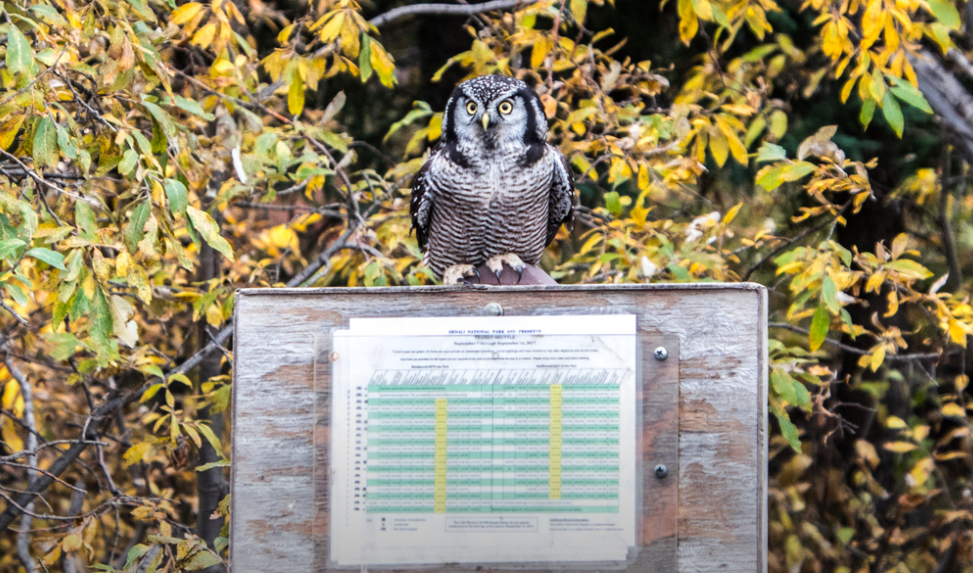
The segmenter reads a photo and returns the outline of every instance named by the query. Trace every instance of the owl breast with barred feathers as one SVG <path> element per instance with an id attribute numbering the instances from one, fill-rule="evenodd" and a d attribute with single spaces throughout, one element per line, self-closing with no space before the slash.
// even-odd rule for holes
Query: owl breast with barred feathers
<path id="1" fill-rule="evenodd" d="M 413 180 L 411 205 L 412 228 L 416 231 L 419 245 L 425 254 L 424 261 L 447 284 L 453 284 L 477 273 L 476 267 L 485 263 L 499 278 L 504 262 L 520 274 L 527 264 L 536 264 L 562 224 L 571 218 L 573 203 L 573 182 L 570 169 L 563 154 L 547 142 L 547 122 L 539 96 L 525 83 L 514 78 L 492 75 L 478 77 L 462 83 L 452 93 L 443 115 L 442 138 Z"/>

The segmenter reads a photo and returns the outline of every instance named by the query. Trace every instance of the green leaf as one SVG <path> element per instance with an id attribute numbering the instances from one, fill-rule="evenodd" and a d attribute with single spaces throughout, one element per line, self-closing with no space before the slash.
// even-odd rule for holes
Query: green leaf
<path id="1" fill-rule="evenodd" d="M 171 103 L 183 110 L 198 116 L 208 121 L 212 121 L 214 119 L 214 115 L 206 112 L 200 104 L 196 101 L 192 100 L 176 95 Z M 168 100 L 164 103 L 170 103 Z"/>
<path id="2" fill-rule="evenodd" d="M 196 467 L 196 471 L 201 472 L 206 471 L 213 468 L 220 467 L 229 467 L 231 463 L 227 460 L 223 459 L 218 461 L 209 463 Z"/>
<path id="3" fill-rule="evenodd" d="M 895 271 L 906 278 L 915 279 L 925 279 L 933 276 L 933 273 L 919 263 L 908 259 L 899 259 L 886 264 L 887 268 Z"/>
<path id="4" fill-rule="evenodd" d="M 16 258 L 18 250 L 22 247 L 26 246 L 26 242 L 18 238 L 10 238 L 8 239 L 0 240 L 0 258 L 6 258 L 11 257 Z"/>
<path id="5" fill-rule="evenodd" d="M 219 233 L 219 227 L 209 214 L 194 207 L 188 206 L 186 211 L 189 217 L 190 222 L 195 229 L 210 246 L 219 252 L 230 261 L 234 260 L 232 249 L 230 245 Z"/>
<path id="6" fill-rule="evenodd" d="M 780 410 L 774 412 L 775 416 L 777 419 L 783 436 L 795 452 L 800 453 L 802 452 L 798 429 L 790 420 L 790 419 L 786 412 Z"/>
<path id="7" fill-rule="evenodd" d="M 124 234 L 125 243 L 129 251 L 134 254 L 138 249 L 138 243 L 144 238 L 144 227 L 151 214 L 151 207 L 149 201 L 143 201 L 133 210 L 128 223 L 125 227 Z"/>
<path id="8" fill-rule="evenodd" d="M 790 405 L 796 405 L 797 399 L 794 387 L 794 381 L 792 377 L 784 371 L 779 368 L 774 368 L 771 372 L 770 380 L 773 389 L 781 399 Z"/>
<path id="9" fill-rule="evenodd" d="M 167 138 L 171 140 L 176 136 L 177 132 L 176 126 L 171 116 L 161 108 L 153 103 L 147 101 L 143 101 L 142 104 L 159 124 Z"/>
<path id="10" fill-rule="evenodd" d="M 687 269 L 674 263 L 671 263 L 665 267 L 670 271 L 677 280 L 688 281 L 692 280 L 692 276 Z"/>
<path id="11" fill-rule="evenodd" d="M 830 324 L 830 315 L 825 306 L 818 306 L 813 315 L 809 336 L 809 342 L 810 350 L 814 351 L 818 350 L 825 340 L 829 330 Z"/>
<path id="12" fill-rule="evenodd" d="M 93 241 L 95 237 L 95 233 L 98 229 L 95 215 L 93 211 L 86 201 L 80 199 L 75 201 L 75 214 L 76 220 L 79 230 L 79 235 L 84 239 L 88 241 Z"/>
<path id="13" fill-rule="evenodd" d="M 66 270 L 66 269 L 63 263 L 65 257 L 59 253 L 43 247 L 36 247 L 27 252 L 27 255 L 37 259 L 46 263 L 53 267 L 57 268 L 61 270 Z"/>
<path id="14" fill-rule="evenodd" d="M 814 171 L 816 167 L 811 163 L 800 161 L 801 162 L 786 163 L 772 167 L 764 167 L 758 174 L 756 183 L 771 192 L 785 182 L 795 181 L 805 176 Z"/>
<path id="15" fill-rule="evenodd" d="M 921 92 L 917 89 L 909 82 L 893 76 L 887 76 L 893 83 L 891 91 L 900 100 L 927 113 L 932 113 L 934 112 Z"/>
<path id="16" fill-rule="evenodd" d="M 946 0 L 929 0 L 928 3 L 933 15 L 944 25 L 953 30 L 959 30 L 961 22 L 958 11 L 953 2 Z"/>
<path id="17" fill-rule="evenodd" d="M 837 298 L 837 292 L 838 290 L 835 282 L 829 275 L 825 274 L 822 285 L 822 299 L 825 303 L 831 312 L 837 314 L 841 306 Z"/>
<path id="18" fill-rule="evenodd" d="M 222 564 L 222 560 L 208 549 L 204 549 L 192 555 L 182 566 L 182 568 L 188 571 L 195 571 L 205 569 L 212 566 Z"/>
<path id="19" fill-rule="evenodd" d="M 862 109 L 860 113 L 860 122 L 866 130 L 873 117 L 876 106 L 876 103 L 874 99 L 868 99 L 863 102 Z"/>
<path id="20" fill-rule="evenodd" d="M 90 314 L 89 335 L 92 341 L 99 350 L 104 351 L 109 350 L 109 340 L 113 330 L 113 321 L 109 304 L 104 293 L 100 287 L 96 287 L 94 294 L 90 303 Z"/>
<path id="21" fill-rule="evenodd" d="M 56 9 L 51 6 L 43 4 L 35 4 L 30 7 L 30 10 L 45 20 L 56 25 L 64 25 L 68 22 L 58 13 Z"/>
<path id="22" fill-rule="evenodd" d="M 786 160 L 786 152 L 784 148 L 778 145 L 768 142 L 764 142 L 758 151 L 756 162 L 775 161 Z"/>
<path id="23" fill-rule="evenodd" d="M 413 123 L 417 120 L 434 114 L 431 108 L 426 102 L 416 101 L 413 108 L 399 121 L 394 123 L 383 138 L 383 142 L 385 142 L 401 129 Z"/>
<path id="24" fill-rule="evenodd" d="M 134 170 L 138 162 L 139 154 L 133 149 L 129 148 L 125 152 L 121 161 L 118 165 L 118 170 L 121 175 L 128 176 Z"/>
<path id="25" fill-rule="evenodd" d="M 15 25 L 8 25 L 7 49 L 5 62 L 8 69 L 11 73 L 24 73 L 32 76 L 35 69 L 34 57 L 30 43 L 21 31 Z"/>
<path id="26" fill-rule="evenodd" d="M 895 132 L 898 137 L 902 137 L 904 125 L 904 119 L 900 107 L 891 91 L 886 91 L 883 101 L 883 114 L 886 120 Z"/>
<path id="27" fill-rule="evenodd" d="M 37 125 L 33 140 L 33 147 L 32 152 L 35 168 L 39 170 L 45 167 L 52 168 L 56 167 L 58 156 L 57 134 L 54 122 L 50 117 L 45 116 L 40 119 Z"/>
<path id="28" fill-rule="evenodd" d="M 219 453 L 223 450 L 220 441 L 209 426 L 205 423 L 201 423 L 196 427 L 199 431 L 207 440 L 215 452 Z"/>
<path id="29" fill-rule="evenodd" d="M 371 39 L 364 31 L 361 35 L 361 43 L 359 57 L 359 65 L 362 83 L 367 82 L 373 71 L 370 60 L 371 58 Z"/>
<path id="30" fill-rule="evenodd" d="M 53 344 L 53 348 L 48 351 L 49 356 L 54 359 L 60 361 L 66 360 L 73 356 L 77 347 L 81 344 L 74 334 L 65 332 L 63 333 L 49 333 L 44 335 L 45 340 Z"/>
<path id="31" fill-rule="evenodd" d="M 164 187 L 168 198 L 171 211 L 175 214 L 176 213 L 184 214 L 188 205 L 188 192 L 185 186 L 179 180 L 171 179 L 166 179 Z"/>
<path id="32" fill-rule="evenodd" d="M 808 412 L 812 411 L 813 407 L 810 393 L 804 384 L 798 380 L 791 378 L 792 379 L 795 396 L 795 405 Z"/>
<path id="33" fill-rule="evenodd" d="M 24 290 L 18 283 L 11 282 L 7 282 L 3 283 L 3 288 L 14 300 L 18 305 L 23 306 L 27 305 L 29 301 L 27 294 Z"/>
<path id="34" fill-rule="evenodd" d="M 57 141 L 59 149 L 70 159 L 76 159 L 77 155 L 77 149 L 72 143 L 67 129 L 59 124 L 55 124 L 57 132 Z"/>
<path id="35" fill-rule="evenodd" d="M 619 192 L 612 191 L 604 194 L 605 203 L 606 207 L 611 214 L 616 217 L 621 214 L 622 206 L 620 200 Z"/>
<path id="36" fill-rule="evenodd" d="M 133 547 L 129 552 L 126 559 L 126 564 L 125 568 L 128 569 L 131 564 L 137 559 L 143 556 L 150 550 L 150 546 L 142 544 L 138 544 Z"/>

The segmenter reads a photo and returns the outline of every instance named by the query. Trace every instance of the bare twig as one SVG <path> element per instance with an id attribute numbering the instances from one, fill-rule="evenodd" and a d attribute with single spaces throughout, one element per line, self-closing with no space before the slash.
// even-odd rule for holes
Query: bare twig
<path id="1" fill-rule="evenodd" d="M 489 11 L 503 10 L 528 6 L 540 0 L 493 0 L 484 3 L 468 5 L 436 4 L 421 4 L 399 7 L 371 19 L 369 23 L 378 28 L 409 16 L 424 14 L 447 15 L 467 16 Z"/>
<path id="2" fill-rule="evenodd" d="M 8 305 L 0 297 L 0 306 L 7 311 L 22 325 L 29 328 L 29 322 Z"/>
<path id="3" fill-rule="evenodd" d="M 32 387 L 29 381 L 9 357 L 5 359 L 5 364 L 9 373 L 18 383 L 24 403 L 24 424 L 33 431 L 27 434 L 27 450 L 36 451 L 38 445 L 33 403 Z M 27 511 L 23 515 L 21 522 L 21 530 L 17 536 L 17 554 L 23 566 L 28 573 L 34 573 L 36 569 L 33 558 L 30 553 L 30 546 L 31 542 L 30 533 L 33 516 L 29 512 L 33 511 L 34 505 L 32 501 L 26 506 Z M 37 458 L 35 454 L 28 456 L 28 489 L 37 477 Z"/>
<path id="4" fill-rule="evenodd" d="M 942 354 L 938 352 L 930 352 L 928 353 L 890 354 L 885 355 L 885 360 L 889 362 L 904 362 L 922 360 L 932 360 L 940 358 Z M 860 356 L 868 354 L 868 351 L 845 344 L 830 338 L 825 338 L 824 342 L 843 351 Z M 787 330 L 797 333 L 807 335 L 811 332 L 808 329 L 784 323 L 779 323 L 773 322 L 768 325 L 769 327 Z"/>
<path id="5" fill-rule="evenodd" d="M 949 202 L 950 194 L 945 182 L 941 185 L 938 209 L 938 222 L 941 230 L 944 249 L 949 268 L 948 289 L 953 292 L 962 285 L 962 272 L 952 225 L 952 215 L 949 211 Z M 949 152 L 947 146 L 943 146 L 942 173 L 944 180 L 949 179 Z M 944 141 L 946 135 L 944 130 Z"/>

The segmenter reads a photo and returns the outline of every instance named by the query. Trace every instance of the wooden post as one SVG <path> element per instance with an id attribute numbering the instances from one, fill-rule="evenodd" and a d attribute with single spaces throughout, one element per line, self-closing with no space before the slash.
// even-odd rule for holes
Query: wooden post
<path id="1" fill-rule="evenodd" d="M 314 561 L 314 453 L 315 341 L 335 328 L 346 327 L 351 317 L 480 316 L 491 301 L 501 304 L 505 315 L 584 314 L 636 314 L 639 334 L 678 338 L 678 468 L 674 469 L 678 487 L 676 567 L 658 571 L 764 573 L 767 567 L 767 290 L 757 284 L 698 284 L 574 286 L 491 286 L 293 289 L 245 289 L 237 292 L 234 342 L 233 445 L 230 563 L 233 573 L 267 572 L 292 573 L 322 570 Z"/>

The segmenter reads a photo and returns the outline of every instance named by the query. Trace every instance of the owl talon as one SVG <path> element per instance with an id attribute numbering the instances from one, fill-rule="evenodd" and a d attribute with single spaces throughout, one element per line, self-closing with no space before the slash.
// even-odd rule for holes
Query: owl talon
<path id="1" fill-rule="evenodd" d="M 518 273 L 517 285 L 521 281 L 523 272 L 526 267 L 525 263 L 521 260 L 519 256 L 513 253 L 507 253 L 493 256 L 486 261 L 486 266 L 493 271 L 497 278 L 498 284 L 501 284 L 501 275 L 504 263 Z"/>
<path id="2" fill-rule="evenodd" d="M 476 275 L 479 279 L 479 273 L 473 265 L 465 264 L 459 264 L 448 267 L 444 272 L 442 278 L 443 285 L 454 285 L 459 283 L 470 284 L 474 284 L 464 278 Z"/>

